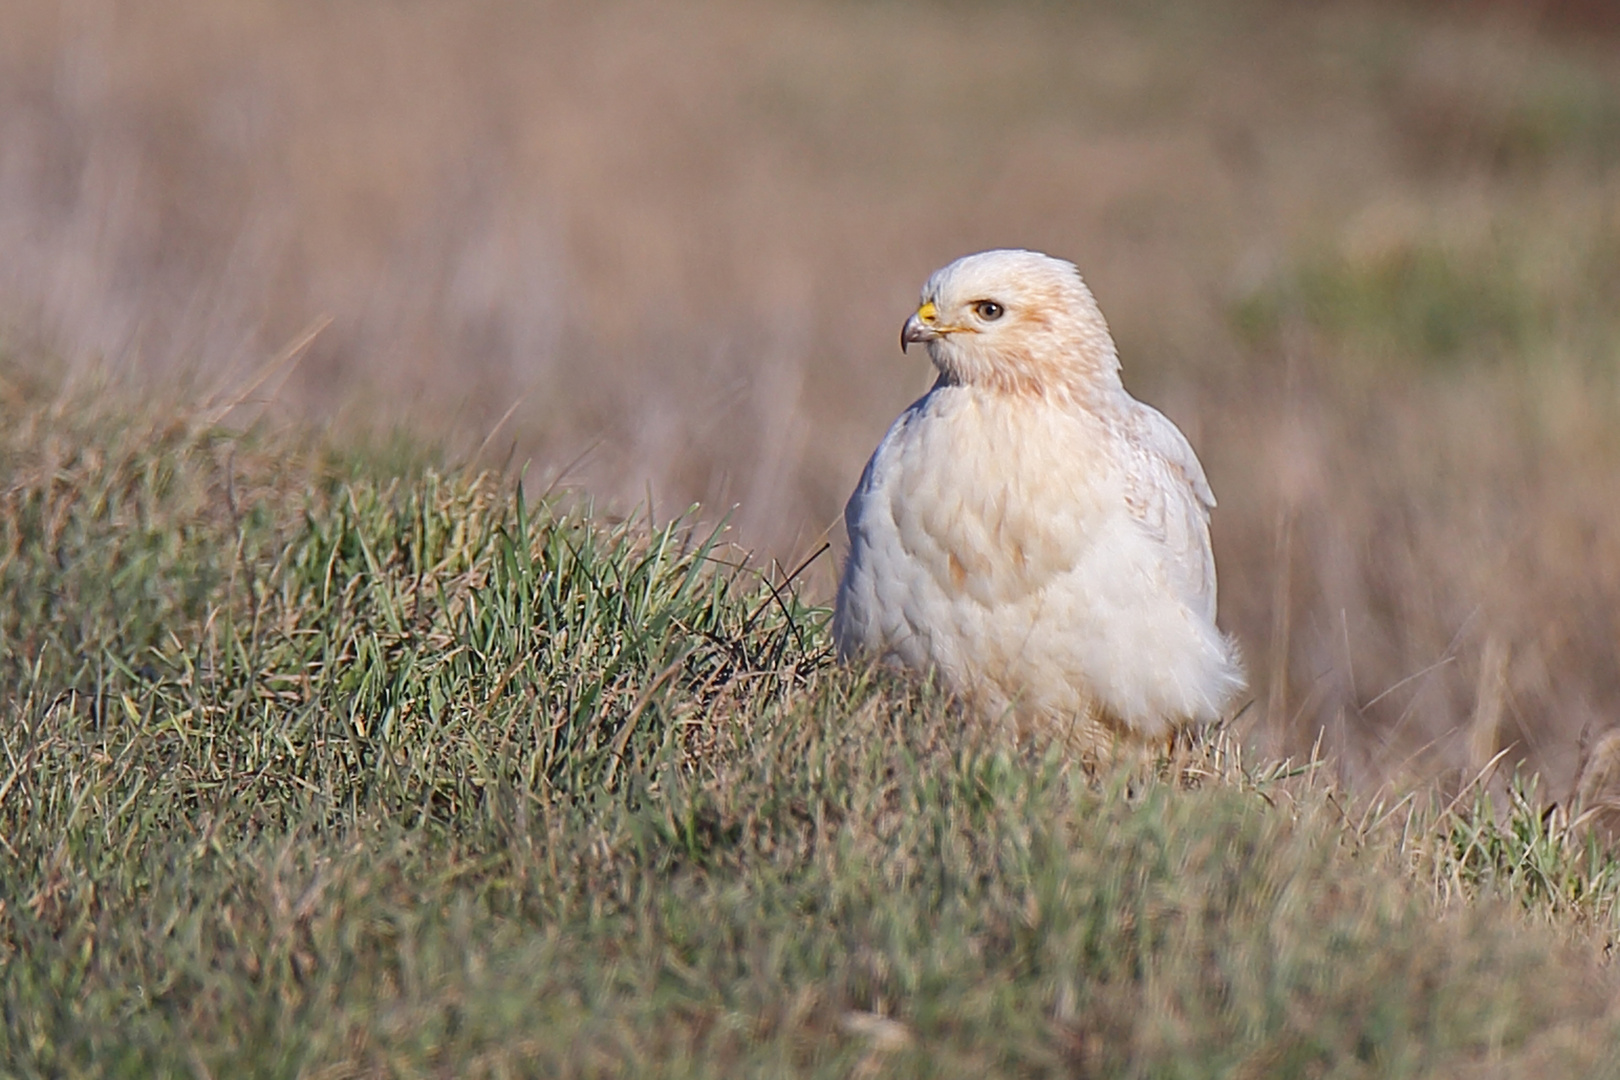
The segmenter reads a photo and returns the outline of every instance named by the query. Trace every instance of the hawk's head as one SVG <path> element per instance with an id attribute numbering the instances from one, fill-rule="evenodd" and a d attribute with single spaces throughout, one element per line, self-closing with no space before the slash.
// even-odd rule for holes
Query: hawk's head
<path id="1" fill-rule="evenodd" d="M 901 336 L 902 348 L 913 342 L 926 342 L 933 363 L 948 382 L 985 386 L 1016 393 L 1084 392 L 1119 386 L 1117 357 L 1105 320 L 1073 263 L 1026 250 L 992 250 L 962 257 L 934 273 L 923 287 L 919 309 L 906 321 Z"/>

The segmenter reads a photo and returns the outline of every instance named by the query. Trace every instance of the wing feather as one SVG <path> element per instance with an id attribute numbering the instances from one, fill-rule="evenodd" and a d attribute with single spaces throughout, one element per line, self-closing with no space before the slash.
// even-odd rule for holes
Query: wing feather
<path id="1" fill-rule="evenodd" d="M 1127 505 L 1144 530 L 1165 548 L 1167 574 L 1188 606 L 1213 622 L 1216 611 L 1216 572 L 1209 534 L 1209 516 L 1216 502 L 1202 467 L 1189 442 L 1176 425 L 1156 409 L 1131 398 L 1132 407 L 1125 416 L 1124 431 Z"/>

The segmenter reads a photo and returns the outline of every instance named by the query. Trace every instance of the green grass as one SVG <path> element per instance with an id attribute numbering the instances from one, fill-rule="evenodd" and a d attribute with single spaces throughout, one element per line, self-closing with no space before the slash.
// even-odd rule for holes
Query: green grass
<path id="1" fill-rule="evenodd" d="M 227 433 L 198 416 L 109 391 L 64 393 L 7 371 L 0 406 L 0 1074 L 22 1076 L 834 1076 L 1381 1077 L 1613 1075 L 1619 1019 L 1599 952 L 1615 925 L 1616 865 L 1561 809 L 1545 814 L 1532 780 L 1353 806 L 1310 766 L 1246 762 L 1236 736 L 1216 731 L 1176 762 L 1098 778 L 976 726 L 931 690 L 830 663 L 824 610 L 808 605 L 785 574 L 754 568 L 709 529 L 598 517 L 585 505 L 522 498 L 502 479 L 420 466 L 403 475 L 295 435 Z"/>

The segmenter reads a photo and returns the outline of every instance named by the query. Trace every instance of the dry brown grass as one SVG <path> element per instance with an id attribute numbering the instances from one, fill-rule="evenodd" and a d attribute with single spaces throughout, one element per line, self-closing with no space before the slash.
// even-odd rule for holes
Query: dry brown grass
<path id="1" fill-rule="evenodd" d="M 256 365 L 323 312 L 335 317 L 280 397 L 343 425 L 403 422 L 472 452 L 520 398 L 486 455 L 533 460 L 530 477 L 568 480 L 623 506 L 652 491 L 661 516 L 697 498 L 717 513 L 735 503 L 738 536 L 786 558 L 819 542 L 887 421 L 927 382 L 922 360 L 893 352 L 894 334 L 926 272 L 957 254 L 989 245 L 1029 245 L 1077 259 L 1113 321 L 1132 386 L 1185 427 L 1223 500 L 1215 522 L 1225 623 L 1243 639 L 1255 682 L 1255 737 L 1286 753 L 1323 738 L 1353 783 L 1463 769 L 1512 744 L 1560 795 L 1572 789 L 1582 747 L 1620 720 L 1620 436 L 1620 315 L 1620 44 L 1504 7 L 1377 7 L 1243 2 L 1092 5 L 807 2 L 350 4 L 18 0 L 0 42 L 0 307 L 22 349 L 38 342 L 69 361 L 227 372 Z"/>

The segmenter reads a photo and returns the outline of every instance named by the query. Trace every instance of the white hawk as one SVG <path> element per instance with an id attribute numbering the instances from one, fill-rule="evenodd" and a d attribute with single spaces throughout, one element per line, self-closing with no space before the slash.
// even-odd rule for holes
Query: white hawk
<path id="1" fill-rule="evenodd" d="M 1121 383 L 1116 349 L 1101 312 L 1073 263 L 1025 250 L 996 250 L 965 256 L 931 275 L 900 342 L 925 344 L 939 375 L 932 389 L 896 420 L 872 456 L 845 510 L 850 548 L 839 588 L 833 630 L 841 658 L 871 655 L 939 673 L 945 684 L 987 712 L 1097 742 L 1155 740 L 1221 717 L 1245 682 L 1234 644 L 1216 628 L 1216 577 L 1207 524 L 1215 501 L 1199 461 L 1181 431 L 1164 415 L 1129 395 Z"/>

